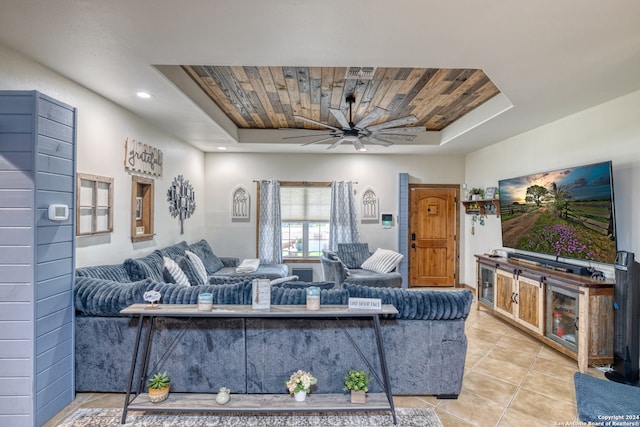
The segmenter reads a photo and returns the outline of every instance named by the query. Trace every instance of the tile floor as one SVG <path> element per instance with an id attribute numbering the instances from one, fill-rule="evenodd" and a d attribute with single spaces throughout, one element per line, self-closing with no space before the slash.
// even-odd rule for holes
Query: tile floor
<path id="1" fill-rule="evenodd" d="M 489 314 L 483 309 L 478 310 L 474 301 L 466 326 L 468 345 L 464 379 L 461 394 L 457 400 L 438 400 L 431 396 L 398 396 L 393 399 L 397 407 L 433 407 L 445 427 L 465 427 L 469 426 L 490 427 L 544 427 L 577 420 L 573 375 L 577 368 L 577 363 Z M 75 401 L 46 423 L 44 427 L 54 427 L 78 407 L 110 407 L 121 408 L 124 401 L 124 394 L 94 393 L 79 393 Z M 590 368 L 589 374 L 599 377 L 604 377 L 600 371 Z"/>

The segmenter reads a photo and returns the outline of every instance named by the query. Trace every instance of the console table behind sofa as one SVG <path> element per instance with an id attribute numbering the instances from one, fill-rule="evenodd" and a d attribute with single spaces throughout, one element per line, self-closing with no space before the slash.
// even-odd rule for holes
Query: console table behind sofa
<path id="1" fill-rule="evenodd" d="M 353 347 L 341 329 L 345 327 L 365 354 L 374 354 L 376 350 L 374 332 L 356 319 L 344 319 L 338 324 L 332 319 L 315 319 L 312 324 L 296 319 L 223 319 L 213 322 L 194 318 L 186 328 L 180 319 L 158 318 L 153 338 L 154 345 L 150 361 L 150 370 L 170 370 L 173 392 L 213 392 L 225 385 L 234 393 L 281 393 L 293 367 L 298 364 L 300 351 L 316 355 L 299 368 L 313 372 L 318 378 L 317 393 L 336 393 L 342 391 L 343 379 L 334 372 L 347 372 L 349 368 L 361 369 L 362 363 L 356 352 L 344 351 Z M 473 296 L 470 291 L 410 291 L 399 289 L 384 289 L 344 284 L 342 289 L 321 290 L 321 304 L 346 304 L 349 297 L 379 297 L 386 304 L 393 304 L 399 311 L 398 315 L 380 320 L 382 337 L 390 363 L 389 372 L 394 394 L 455 396 L 459 394 L 463 376 L 467 342 L 464 327 Z M 148 287 L 160 289 L 169 300 L 162 302 L 195 304 L 199 292 L 214 292 L 214 306 L 222 304 L 250 304 L 251 281 L 220 285 L 195 287 L 153 283 L 126 284 L 84 277 L 77 280 L 75 297 L 77 309 L 75 343 L 76 365 L 76 392 L 124 392 L 131 362 L 130 357 L 136 334 L 136 320 L 121 316 L 119 311 L 131 304 L 142 301 L 141 296 Z M 274 287 L 272 291 L 272 304 L 306 304 L 306 290 Z M 382 392 L 378 384 L 372 384 L 370 392 Z M 162 357 L 170 347 L 168 358 Z"/>

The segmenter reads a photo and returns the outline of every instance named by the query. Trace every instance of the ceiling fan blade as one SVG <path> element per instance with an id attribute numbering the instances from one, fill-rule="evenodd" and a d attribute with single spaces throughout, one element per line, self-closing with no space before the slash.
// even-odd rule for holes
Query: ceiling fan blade
<path id="1" fill-rule="evenodd" d="M 363 137 L 362 140 L 373 144 L 382 146 L 387 147 L 393 145 L 393 142 L 389 141 L 385 141 L 381 139 L 379 139 L 373 136 L 369 136 L 367 137 Z"/>
<path id="2" fill-rule="evenodd" d="M 357 123 L 354 127 L 358 129 L 364 129 L 370 124 L 374 122 L 384 115 L 388 111 L 380 107 L 376 107 L 373 111 L 369 112 L 364 118 Z"/>
<path id="3" fill-rule="evenodd" d="M 330 146 L 326 149 L 328 150 L 333 149 L 340 145 L 341 143 L 345 141 L 345 139 L 344 138 L 340 138 L 339 140 L 335 142 Z"/>
<path id="4" fill-rule="evenodd" d="M 360 139 L 356 139 L 358 140 L 354 140 L 353 143 L 354 146 L 357 151 L 366 151 L 366 149 Z"/>
<path id="5" fill-rule="evenodd" d="M 374 131 L 394 127 L 401 126 L 409 124 L 418 122 L 418 119 L 412 115 L 382 123 L 377 125 L 366 128 L 370 131 Z"/>
<path id="6" fill-rule="evenodd" d="M 344 114 L 342 110 L 334 108 L 329 108 L 329 110 L 335 119 L 337 120 L 344 130 L 349 130 L 351 127 Z"/>
<path id="7" fill-rule="evenodd" d="M 402 127 L 386 128 L 374 130 L 373 129 L 372 133 L 383 133 L 404 134 L 415 134 L 419 133 L 426 132 L 426 126 L 417 126 L 415 127 Z"/>
<path id="8" fill-rule="evenodd" d="M 342 132 L 342 129 L 339 129 L 335 127 L 319 122 L 315 120 L 304 117 L 305 116 L 294 115 L 293 117 L 296 119 L 302 120 L 311 123 L 330 129 L 331 129 L 337 132 Z"/>
<path id="9" fill-rule="evenodd" d="M 382 138 L 394 139 L 396 140 L 413 141 L 416 137 L 418 135 L 413 134 L 413 135 L 386 133 L 376 132 L 371 135 L 372 136 Z"/>
<path id="10" fill-rule="evenodd" d="M 312 137 L 315 138 L 319 137 L 326 136 L 326 131 L 319 131 L 323 133 L 319 135 L 303 135 L 287 137 L 280 138 L 283 140 L 293 139 L 306 138 Z M 328 136 L 340 136 L 333 133 L 332 133 Z"/>
<path id="11" fill-rule="evenodd" d="M 335 138 L 335 136 L 333 136 L 331 137 L 315 141 L 309 142 L 302 144 L 301 145 L 301 146 L 305 146 L 319 143 L 331 140 Z"/>

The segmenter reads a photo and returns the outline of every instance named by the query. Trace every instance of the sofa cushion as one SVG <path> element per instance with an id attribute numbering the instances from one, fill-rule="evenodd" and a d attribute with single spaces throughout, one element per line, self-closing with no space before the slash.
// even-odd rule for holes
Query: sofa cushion
<path id="1" fill-rule="evenodd" d="M 143 296 L 151 284 L 157 283 L 150 279 L 145 279 L 137 282 L 125 283 L 87 277 L 77 277 L 74 291 L 75 307 L 76 311 L 84 315 L 95 316 L 118 316 L 121 310 L 132 304 L 145 302 Z"/>
<path id="2" fill-rule="evenodd" d="M 373 288 L 364 286 L 345 283 L 341 286 L 348 291 L 350 297 L 375 298 L 380 298 L 383 304 L 393 304 L 400 313 L 394 317 L 402 319 L 447 320 L 460 318 L 467 319 L 473 297 L 472 292 L 468 290 L 446 291 L 422 290 L 417 291 L 393 288 Z"/>
<path id="3" fill-rule="evenodd" d="M 213 276 L 229 276 L 247 278 L 267 278 L 271 280 L 279 278 L 287 277 L 288 273 L 288 266 L 285 264 L 261 264 L 254 273 L 237 273 L 235 267 L 225 267 L 217 271 Z"/>
<path id="4" fill-rule="evenodd" d="M 119 316 L 121 310 L 135 303 L 145 303 L 143 296 L 146 291 L 155 290 L 161 293 L 161 304 L 196 304 L 199 293 L 212 292 L 214 304 L 244 304 L 248 288 L 250 296 L 251 282 L 247 281 L 221 285 L 205 285 L 200 287 L 190 286 L 183 286 L 158 282 L 148 279 L 132 283 L 122 283 L 100 279 L 84 277 L 78 277 L 74 289 L 75 307 L 77 311 L 83 315 L 98 316 Z"/>
<path id="5" fill-rule="evenodd" d="M 188 250 L 198 255 L 202 261 L 206 270 L 207 275 L 211 275 L 220 269 L 224 267 L 223 262 L 216 256 L 208 242 L 204 239 L 199 241 L 188 246 Z"/>
<path id="6" fill-rule="evenodd" d="M 403 258 L 403 255 L 392 250 L 382 249 L 378 248 L 375 253 L 363 262 L 361 266 L 361 269 L 372 271 L 381 274 L 389 273 L 395 269 Z"/>
<path id="7" fill-rule="evenodd" d="M 163 275 L 164 265 L 162 257 L 159 251 L 156 251 L 144 257 L 134 259 L 130 258 L 126 259 L 123 263 L 131 281 L 139 281 L 148 278 L 161 282 L 164 280 Z"/>
<path id="8" fill-rule="evenodd" d="M 207 273 L 203 263 L 199 256 L 192 252 L 188 250 L 184 252 L 186 256 L 192 264 L 198 276 L 198 282 L 203 284 L 207 283 Z"/>
<path id="9" fill-rule="evenodd" d="M 187 277 L 183 271 L 175 261 L 167 256 L 163 257 L 164 265 L 163 275 L 167 283 L 174 283 L 185 286 L 189 286 L 191 285 Z"/>
<path id="10" fill-rule="evenodd" d="M 76 268 L 76 277 L 85 277 L 115 281 L 116 282 L 127 283 L 131 282 L 127 271 L 123 264 L 117 264 L 113 265 L 104 265 Z"/>
<path id="11" fill-rule="evenodd" d="M 339 243 L 337 253 L 341 261 L 349 268 L 361 268 L 362 263 L 371 255 L 368 247 L 368 243 Z"/>
<path id="12" fill-rule="evenodd" d="M 361 269 L 352 269 L 349 277 L 345 278 L 342 283 L 349 283 L 362 285 L 372 287 L 379 287 L 400 288 L 402 285 L 402 276 L 399 272 L 395 271 L 383 274 L 373 272 L 373 271 Z"/>
<path id="13" fill-rule="evenodd" d="M 184 256 L 185 252 L 189 247 L 185 240 L 183 241 L 159 250 L 162 256 L 168 257 L 174 260 L 180 256 Z"/>
<path id="14" fill-rule="evenodd" d="M 313 286 L 317 287 L 321 289 L 334 289 L 336 283 L 331 281 L 321 282 L 314 282 L 292 281 L 287 281 L 287 282 L 272 284 L 272 289 L 275 287 L 279 287 L 287 289 L 306 289 Z"/>
<path id="15" fill-rule="evenodd" d="M 306 289 L 295 289 L 279 287 L 273 287 L 271 290 L 271 305 L 301 305 L 306 304 Z M 320 291 L 320 304 L 347 304 L 348 296 L 348 292 L 343 289 L 324 289 Z"/>

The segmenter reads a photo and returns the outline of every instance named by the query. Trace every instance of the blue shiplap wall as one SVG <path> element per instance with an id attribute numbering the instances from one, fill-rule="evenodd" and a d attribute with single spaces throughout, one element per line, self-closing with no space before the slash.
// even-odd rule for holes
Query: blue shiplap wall
<path id="1" fill-rule="evenodd" d="M 74 204 L 75 196 L 75 142 L 76 114 L 75 109 L 36 92 L 0 92 L 0 425 L 25 426 L 41 425 L 74 399 L 73 359 L 73 300 L 72 296 L 75 246 L 74 234 L 75 224 Z M 64 203 L 70 207 L 69 219 L 62 222 L 48 221 L 47 208 L 51 203 Z"/>
<path id="2" fill-rule="evenodd" d="M 398 216 L 398 240 L 399 252 L 404 255 L 402 260 L 398 267 L 398 271 L 401 273 L 403 281 L 402 286 L 404 288 L 408 288 L 408 278 L 409 242 L 408 238 L 409 222 L 409 173 L 399 173 L 398 190 L 399 197 Z"/>

